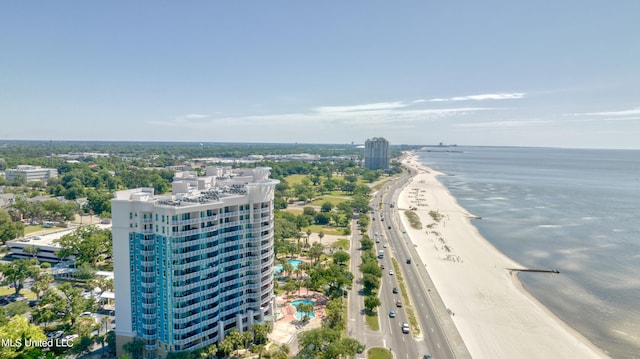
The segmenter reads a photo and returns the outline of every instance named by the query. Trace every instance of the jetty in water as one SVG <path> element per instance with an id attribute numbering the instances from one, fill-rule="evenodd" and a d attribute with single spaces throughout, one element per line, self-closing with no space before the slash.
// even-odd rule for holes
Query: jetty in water
<path id="1" fill-rule="evenodd" d="M 552 273 L 559 274 L 560 272 L 559 270 L 555 269 L 537 269 L 519 268 L 505 268 L 510 271 L 529 272 L 548 273 Z"/>

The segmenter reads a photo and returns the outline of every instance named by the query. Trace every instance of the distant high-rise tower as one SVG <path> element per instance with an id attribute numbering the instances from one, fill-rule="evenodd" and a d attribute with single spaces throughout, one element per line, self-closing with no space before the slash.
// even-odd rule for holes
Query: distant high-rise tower
<path id="1" fill-rule="evenodd" d="M 144 342 L 144 358 L 165 358 L 168 353 L 202 348 L 222 340 L 228 331 L 235 328 L 242 332 L 273 314 L 274 286 L 274 192 L 277 180 L 269 179 L 269 168 L 237 169 L 211 167 L 206 169 L 206 176 L 198 176 L 193 172 L 180 172 L 175 175 L 171 195 L 154 195 L 154 188 L 139 188 L 116 192 L 112 202 L 112 227 L 117 319 L 116 348 L 119 355 L 122 351 L 122 345 L 137 338 Z"/>
<path id="2" fill-rule="evenodd" d="M 380 137 L 376 137 L 371 139 L 367 139 L 365 143 L 365 168 L 373 170 L 385 170 L 389 169 L 389 163 L 390 159 L 389 150 L 389 142 L 384 138 Z"/>

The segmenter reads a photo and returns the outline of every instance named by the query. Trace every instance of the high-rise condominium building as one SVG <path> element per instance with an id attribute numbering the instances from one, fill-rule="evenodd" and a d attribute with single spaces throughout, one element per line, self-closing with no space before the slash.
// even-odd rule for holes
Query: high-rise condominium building
<path id="1" fill-rule="evenodd" d="M 376 137 L 371 139 L 367 139 L 365 143 L 365 168 L 373 170 L 377 170 L 379 169 L 384 170 L 389 169 L 390 154 L 389 153 L 389 142 L 385 139 L 381 137 Z"/>
<path id="2" fill-rule="evenodd" d="M 122 345 L 137 337 L 144 341 L 144 358 L 163 358 L 169 352 L 199 349 L 222 340 L 226 332 L 235 328 L 242 332 L 273 314 L 274 242 L 274 193 L 277 180 L 269 179 L 269 168 L 237 169 L 211 167 L 206 169 L 206 176 L 198 176 L 192 172 L 180 172 L 175 175 L 171 195 L 154 195 L 154 188 L 140 188 L 116 192 L 112 203 L 112 224 L 117 323 L 116 336 L 118 354 L 122 353 Z"/>

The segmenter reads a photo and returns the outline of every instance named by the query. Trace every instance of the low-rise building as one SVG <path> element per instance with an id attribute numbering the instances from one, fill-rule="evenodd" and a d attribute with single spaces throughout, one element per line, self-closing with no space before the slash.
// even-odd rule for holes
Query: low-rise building
<path id="1" fill-rule="evenodd" d="M 57 169 L 49 168 L 43 168 L 39 166 L 25 165 L 20 165 L 15 169 L 7 169 L 5 172 L 5 176 L 8 181 L 15 181 L 19 179 L 24 179 L 26 182 L 47 181 L 52 178 L 56 178 L 58 175 Z"/>

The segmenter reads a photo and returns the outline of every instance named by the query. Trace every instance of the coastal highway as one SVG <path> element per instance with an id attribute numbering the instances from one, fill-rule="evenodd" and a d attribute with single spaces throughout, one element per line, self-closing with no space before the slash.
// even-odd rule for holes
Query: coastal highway
<path id="1" fill-rule="evenodd" d="M 393 350 L 395 358 L 422 358 L 425 353 L 435 358 L 471 358 L 434 286 L 412 243 L 402 228 L 395 205 L 401 189 L 409 182 L 410 176 L 405 172 L 397 179 L 384 185 L 374 196 L 371 206 L 374 210 L 370 231 L 371 239 L 375 241 L 375 233 L 379 233 L 380 243 L 376 243 L 376 252 L 383 249 L 385 258 L 378 260 L 384 267 L 380 295 L 381 305 L 378 309 L 380 326 L 380 331 L 376 332 L 369 329 L 361 330 L 356 337 L 368 346 L 383 346 Z M 410 323 L 405 309 L 407 304 L 402 297 L 397 279 L 396 269 L 392 265 L 391 257 L 395 258 L 400 268 L 413 310 L 419 325 L 419 334 L 415 334 L 417 328 L 412 328 L 412 334 L 403 333 L 401 327 L 402 323 Z M 351 304 L 355 300 L 350 300 L 350 324 L 349 329 L 354 327 Z M 362 303 L 362 295 L 351 298 Z M 395 311 L 395 319 L 389 316 L 390 309 Z M 402 300 L 402 307 L 396 307 L 396 300 Z M 392 293 L 394 286 L 399 290 L 397 294 Z M 360 257 L 357 253 L 355 260 L 360 264 Z M 407 259 L 411 259 L 411 263 L 407 265 Z M 361 277 L 358 270 L 356 277 Z M 393 276 L 388 272 L 394 270 Z"/>

